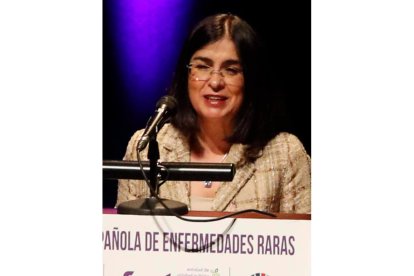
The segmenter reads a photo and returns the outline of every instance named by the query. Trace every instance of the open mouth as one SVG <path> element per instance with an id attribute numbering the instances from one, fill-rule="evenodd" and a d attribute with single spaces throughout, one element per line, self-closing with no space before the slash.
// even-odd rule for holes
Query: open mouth
<path id="1" fill-rule="evenodd" d="M 216 104 L 223 103 L 226 99 L 227 101 L 227 97 L 223 96 L 215 95 L 205 95 L 204 97 L 209 103 L 214 104 Z"/>

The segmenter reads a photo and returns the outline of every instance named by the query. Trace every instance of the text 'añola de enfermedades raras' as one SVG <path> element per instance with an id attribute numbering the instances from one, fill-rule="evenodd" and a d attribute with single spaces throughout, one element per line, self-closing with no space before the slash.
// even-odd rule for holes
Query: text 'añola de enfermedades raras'
<path id="1" fill-rule="evenodd" d="M 103 231 L 102 233 L 103 249 L 109 251 L 130 251 L 163 252 L 193 252 L 208 253 L 231 254 L 248 254 L 271 255 L 295 255 L 295 236 L 291 235 L 262 235 L 240 234 L 225 234 L 203 233 L 169 232 L 156 232 L 124 231 L 115 227 L 111 230 Z"/>

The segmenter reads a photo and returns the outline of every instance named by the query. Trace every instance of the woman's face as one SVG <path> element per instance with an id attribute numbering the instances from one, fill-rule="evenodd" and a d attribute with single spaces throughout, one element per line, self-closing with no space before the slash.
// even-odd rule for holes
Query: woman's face
<path id="1" fill-rule="evenodd" d="M 242 69 L 235 45 L 230 39 L 225 37 L 219 41 L 209 44 L 195 52 L 190 61 L 191 67 L 188 80 L 188 88 L 190 101 L 198 116 L 201 120 L 210 119 L 217 119 L 231 123 L 239 110 L 243 100 L 244 88 L 244 79 Z"/>

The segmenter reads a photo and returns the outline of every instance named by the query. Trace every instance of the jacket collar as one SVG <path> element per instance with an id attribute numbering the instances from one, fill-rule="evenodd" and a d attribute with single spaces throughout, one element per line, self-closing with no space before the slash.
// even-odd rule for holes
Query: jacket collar
<path id="1" fill-rule="evenodd" d="M 235 175 L 232 182 L 223 182 L 218 190 L 215 198 L 213 201 L 213 205 L 212 209 L 216 211 L 224 211 L 238 193 L 246 184 L 256 170 L 254 164 L 249 162 L 241 165 L 245 146 L 241 144 L 233 144 L 230 149 L 229 153 L 223 163 L 235 163 L 236 169 Z M 188 140 L 178 131 L 174 127 L 170 126 L 171 131 L 167 131 L 168 138 L 163 145 L 164 149 L 168 152 L 167 160 L 163 161 L 178 162 L 190 162 L 190 150 Z M 181 195 L 189 195 L 188 185 L 178 185 L 174 188 L 178 189 L 176 192 Z M 187 197 L 187 204 L 189 201 L 188 196 Z"/>

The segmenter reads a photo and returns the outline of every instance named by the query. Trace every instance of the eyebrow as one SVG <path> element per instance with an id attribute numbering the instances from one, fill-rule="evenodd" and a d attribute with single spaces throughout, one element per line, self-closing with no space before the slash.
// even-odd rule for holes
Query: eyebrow
<path id="1" fill-rule="evenodd" d="M 204 62 L 210 66 L 214 63 L 212 59 L 202 56 L 197 56 L 192 59 L 193 61 L 197 61 L 198 60 Z M 228 59 L 223 62 L 222 62 L 221 66 L 239 65 L 241 65 L 240 61 L 238 60 L 232 59 Z"/>

